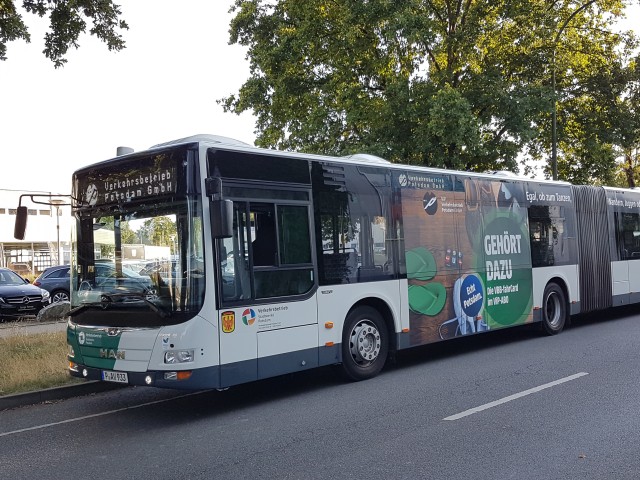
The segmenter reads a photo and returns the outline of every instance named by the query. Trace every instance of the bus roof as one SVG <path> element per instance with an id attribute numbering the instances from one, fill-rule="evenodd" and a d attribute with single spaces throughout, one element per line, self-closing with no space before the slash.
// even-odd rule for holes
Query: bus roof
<path id="1" fill-rule="evenodd" d="M 427 168 L 430 172 L 444 174 L 462 174 L 474 177 L 491 178 L 501 177 L 506 180 L 510 180 L 545 183 L 543 184 L 571 185 L 569 182 L 530 178 L 518 175 L 512 172 L 499 171 L 483 172 L 478 172 L 451 170 L 441 168 L 394 163 L 374 155 L 363 153 L 354 154 L 341 157 L 317 154 L 276 150 L 257 147 L 229 137 L 207 134 L 198 134 L 150 146 L 147 151 L 151 151 L 179 145 L 197 143 L 236 151 L 260 153 L 264 155 L 283 156 L 314 161 L 341 162 L 360 165 L 381 166 L 396 169 L 419 172 L 424 172 Z M 145 151 L 138 151 L 78 169 L 76 173 L 98 165 L 111 162 L 121 158 L 143 153 Z"/>

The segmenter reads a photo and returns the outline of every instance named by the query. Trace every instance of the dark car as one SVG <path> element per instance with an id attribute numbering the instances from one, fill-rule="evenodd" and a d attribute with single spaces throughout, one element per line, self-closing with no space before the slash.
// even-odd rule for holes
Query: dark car
<path id="1" fill-rule="evenodd" d="M 34 285 L 31 285 L 28 281 L 9 269 L 4 268 L 0 268 L 0 321 L 4 321 L 5 318 L 17 317 L 29 315 L 36 315 L 42 308 L 50 303 L 50 297 L 49 292 Z"/>
<path id="2" fill-rule="evenodd" d="M 70 265 L 61 265 L 47 268 L 34 280 L 33 284 L 48 291 L 50 295 L 52 303 L 63 301 L 69 301 L 70 281 Z"/>
<path id="3" fill-rule="evenodd" d="M 86 280 L 81 283 L 78 290 L 78 298 L 82 304 L 91 304 L 109 302 L 123 303 L 140 301 L 140 298 L 150 300 L 157 297 L 157 290 L 149 277 L 139 274 L 125 266 L 121 266 L 121 273 L 117 272 L 114 263 L 100 260 L 95 262 L 95 279 L 91 281 Z"/>

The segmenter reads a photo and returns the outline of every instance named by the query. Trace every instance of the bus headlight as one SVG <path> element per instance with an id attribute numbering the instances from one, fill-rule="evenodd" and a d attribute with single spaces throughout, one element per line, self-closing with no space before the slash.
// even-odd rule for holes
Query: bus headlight
<path id="1" fill-rule="evenodd" d="M 194 361 L 194 350 L 192 349 L 190 350 L 170 350 L 165 352 L 164 357 L 164 363 L 168 364 L 189 363 Z"/>

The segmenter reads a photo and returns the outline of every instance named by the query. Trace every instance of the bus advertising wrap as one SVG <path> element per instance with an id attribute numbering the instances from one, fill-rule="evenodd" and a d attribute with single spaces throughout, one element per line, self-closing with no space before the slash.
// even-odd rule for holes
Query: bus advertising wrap
<path id="1" fill-rule="evenodd" d="M 401 189 L 405 237 L 405 257 L 408 277 L 411 344 L 417 345 L 453 337 L 521 324 L 532 321 L 532 267 L 523 184 L 439 175 L 402 174 L 397 178 Z"/>

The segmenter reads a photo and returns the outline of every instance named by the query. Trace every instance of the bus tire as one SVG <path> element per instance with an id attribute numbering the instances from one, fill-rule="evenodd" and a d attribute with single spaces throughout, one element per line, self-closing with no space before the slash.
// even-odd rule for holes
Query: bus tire
<path id="1" fill-rule="evenodd" d="M 350 312 L 345 321 L 342 342 L 342 366 L 345 376 L 351 381 L 361 381 L 376 376 L 381 370 L 386 362 L 389 346 L 388 332 L 384 321 L 380 313 L 372 307 L 360 306 Z"/>
<path id="2" fill-rule="evenodd" d="M 542 311 L 542 328 L 544 332 L 549 335 L 554 335 L 560 333 L 563 329 L 567 321 L 568 308 L 564 292 L 558 284 L 551 282 L 546 287 L 543 294 Z"/>

